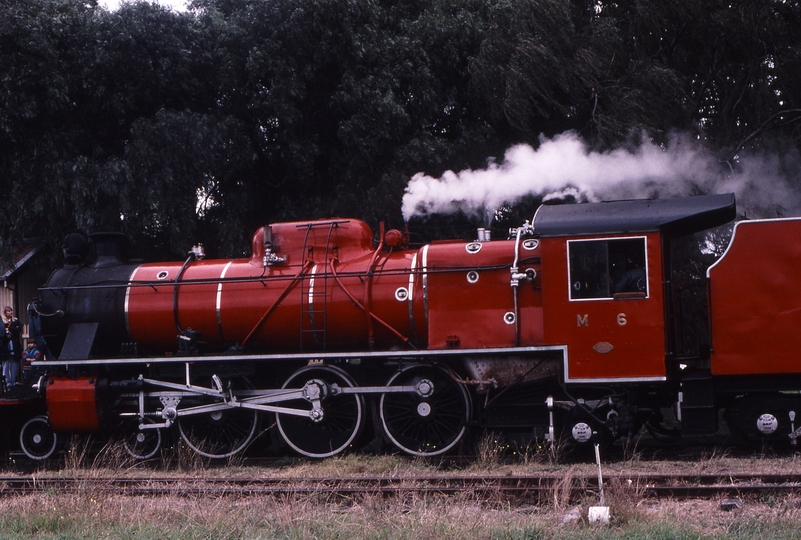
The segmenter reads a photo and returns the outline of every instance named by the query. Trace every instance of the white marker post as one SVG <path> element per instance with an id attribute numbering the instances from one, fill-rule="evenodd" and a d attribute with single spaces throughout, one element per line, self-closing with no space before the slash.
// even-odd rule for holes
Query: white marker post
<path id="1" fill-rule="evenodd" d="M 597 432 L 593 432 L 595 454 L 598 471 L 598 481 L 600 501 L 600 505 L 596 506 L 590 507 L 588 511 L 588 520 L 590 524 L 594 524 L 598 523 L 603 524 L 609 524 L 610 518 L 609 507 L 605 505 L 605 501 L 601 466 L 599 446 L 597 439 Z"/>

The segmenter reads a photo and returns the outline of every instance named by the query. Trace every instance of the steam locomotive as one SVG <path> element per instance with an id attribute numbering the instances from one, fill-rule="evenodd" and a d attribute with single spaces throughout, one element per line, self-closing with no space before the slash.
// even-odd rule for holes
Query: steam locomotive
<path id="1" fill-rule="evenodd" d="M 646 428 L 661 435 L 684 438 L 716 434 L 721 410 L 730 431 L 742 439 L 795 442 L 801 433 L 801 395 L 801 336 L 801 292 L 796 275 L 801 263 L 801 218 L 736 222 L 726 252 L 707 268 L 695 268 L 704 255 L 697 233 L 730 223 L 737 216 L 733 194 L 672 199 L 541 206 L 534 217 L 500 241 L 479 230 L 475 241 L 450 241 L 410 247 L 407 233 L 397 230 L 374 232 L 358 219 L 340 219 L 272 224 L 255 231 L 250 258 L 209 261 L 197 245 L 182 262 L 145 264 L 122 260 L 119 234 L 71 235 L 65 240 L 66 265 L 51 275 L 34 306 L 44 337 L 54 354 L 33 366 L 43 374 L 34 387 L 35 397 L 18 400 L 30 416 L 18 432 L 21 449 L 32 459 L 50 458 L 63 434 L 103 432 L 121 437 L 129 454 L 142 460 L 156 456 L 170 432 L 203 457 L 225 458 L 257 445 L 263 425 L 283 448 L 314 458 L 325 458 L 360 446 L 366 433 L 374 433 L 399 450 L 416 456 L 435 456 L 452 450 L 478 430 L 523 433 L 549 441 L 565 438 L 576 445 L 631 436 Z"/>

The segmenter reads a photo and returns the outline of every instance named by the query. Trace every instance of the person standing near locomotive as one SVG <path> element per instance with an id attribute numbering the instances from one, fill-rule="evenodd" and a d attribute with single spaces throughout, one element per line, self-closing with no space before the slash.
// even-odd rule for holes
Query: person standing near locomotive
<path id="1" fill-rule="evenodd" d="M 41 360 L 42 353 L 38 349 L 34 341 L 28 341 L 26 349 L 22 353 L 22 376 L 24 385 L 28 386 L 32 379 L 39 374 L 38 369 L 34 369 L 30 362 L 32 362 Z"/>
<path id="2" fill-rule="evenodd" d="M 50 351 L 41 329 L 41 319 L 38 311 L 36 307 L 37 300 L 33 300 L 28 306 L 29 339 L 34 341 L 40 355 L 38 359 L 51 360 L 55 358 Z"/>
<path id="3" fill-rule="evenodd" d="M 13 308 L 6 306 L 3 311 L 3 321 L 5 332 L 6 354 L 3 361 L 2 372 L 7 387 L 11 387 L 20 384 L 19 378 L 20 372 L 20 362 L 22 351 L 21 338 L 22 323 L 13 314 Z"/>

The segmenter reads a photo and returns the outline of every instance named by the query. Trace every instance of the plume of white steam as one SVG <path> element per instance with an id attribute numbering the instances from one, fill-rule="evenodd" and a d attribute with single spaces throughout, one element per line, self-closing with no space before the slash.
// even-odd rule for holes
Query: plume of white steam
<path id="1" fill-rule="evenodd" d="M 409 182 L 403 199 L 402 210 L 407 221 L 414 215 L 463 211 L 469 214 L 486 215 L 527 195 L 542 196 L 545 201 L 570 197 L 580 201 L 667 198 L 700 193 L 712 194 L 734 192 L 738 200 L 738 211 L 752 217 L 772 217 L 801 214 L 801 178 L 797 161 L 791 166 L 777 156 L 755 156 L 739 159 L 734 166 L 724 164 L 689 138 L 675 137 L 666 147 L 645 142 L 634 150 L 622 149 L 606 152 L 590 151 L 576 133 L 569 132 L 551 139 L 541 138 L 538 150 L 526 145 L 514 146 L 507 151 L 501 163 L 490 162 L 487 168 L 480 170 L 448 171 L 439 179 L 418 172 Z"/>

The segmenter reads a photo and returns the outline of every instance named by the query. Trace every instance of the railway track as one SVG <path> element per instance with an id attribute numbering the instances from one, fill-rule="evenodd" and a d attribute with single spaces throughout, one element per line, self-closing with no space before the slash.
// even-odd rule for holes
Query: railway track
<path id="1" fill-rule="evenodd" d="M 466 496 L 484 500 L 503 500 L 533 503 L 551 501 L 556 493 L 571 500 L 578 500 L 598 494 L 598 477 L 574 476 L 570 477 L 530 475 L 526 476 L 421 476 L 409 477 L 285 478 L 248 478 L 244 479 L 218 478 L 193 479 L 182 477 L 124 478 L 114 477 L 48 477 L 42 476 L 0 477 L 0 497 L 49 492 L 98 494 L 132 496 L 195 496 L 216 497 L 235 496 L 320 497 L 333 500 L 358 496 L 402 496 L 412 494 L 426 496 Z M 770 493 L 775 495 L 801 492 L 801 475 L 764 474 L 710 475 L 687 474 L 671 475 L 656 474 L 618 475 L 604 477 L 604 488 L 608 492 L 627 491 L 641 498 L 697 498 L 730 497 Z"/>

